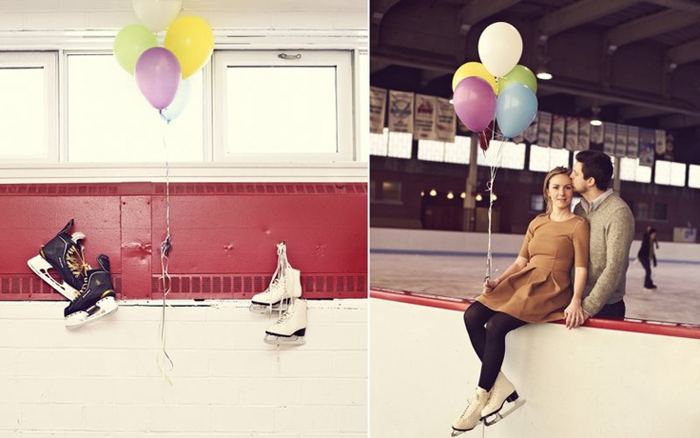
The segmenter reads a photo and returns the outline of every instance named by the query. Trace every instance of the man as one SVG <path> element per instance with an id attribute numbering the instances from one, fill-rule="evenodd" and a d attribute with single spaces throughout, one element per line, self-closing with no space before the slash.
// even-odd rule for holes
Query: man
<path id="1" fill-rule="evenodd" d="M 574 209 L 574 213 L 587 219 L 590 224 L 590 248 L 587 283 L 584 291 L 582 305 L 586 319 L 592 316 L 603 318 L 623 319 L 625 315 L 625 304 L 623 299 L 626 285 L 626 274 L 629 264 L 629 253 L 634 234 L 634 220 L 632 212 L 626 203 L 608 187 L 613 171 L 612 163 L 610 157 L 601 151 L 579 151 L 571 176 L 574 190 L 584 198 Z"/>
<path id="2" fill-rule="evenodd" d="M 656 242 L 656 230 L 649 225 L 642 239 L 642 243 L 638 254 L 638 258 L 645 270 L 644 289 L 649 290 L 655 289 L 658 287 L 653 283 L 651 275 L 652 271 L 651 266 L 652 262 L 655 268 L 657 264 L 654 245 L 658 249 L 658 242 Z"/>

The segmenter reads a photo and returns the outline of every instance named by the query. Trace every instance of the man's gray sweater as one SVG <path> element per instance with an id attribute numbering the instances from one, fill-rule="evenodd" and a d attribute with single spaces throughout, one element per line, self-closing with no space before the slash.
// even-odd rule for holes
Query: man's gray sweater
<path id="1" fill-rule="evenodd" d="M 592 212 L 588 214 L 580 203 L 574 208 L 574 213 L 587 219 L 590 224 L 590 248 L 587 281 L 583 296 L 582 306 L 584 310 L 593 316 L 601 310 L 603 306 L 618 302 L 623 299 L 625 293 L 626 279 L 626 274 L 629 264 L 629 256 L 630 248 L 634 235 L 634 217 L 628 205 L 616 194 L 612 193 Z"/>

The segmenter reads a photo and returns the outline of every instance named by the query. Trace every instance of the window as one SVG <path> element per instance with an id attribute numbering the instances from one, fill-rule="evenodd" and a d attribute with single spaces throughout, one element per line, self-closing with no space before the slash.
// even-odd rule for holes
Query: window
<path id="1" fill-rule="evenodd" d="M 383 181 L 382 184 L 382 199 L 384 202 L 395 203 L 401 203 L 401 183 L 397 182 Z"/>
<path id="2" fill-rule="evenodd" d="M 205 154 L 203 131 L 204 115 L 203 106 L 203 76 L 201 71 L 189 78 L 190 96 L 184 111 L 167 126 L 155 108 L 148 103 L 139 90 L 135 78 L 116 66 L 116 61 L 112 55 L 100 54 L 69 54 L 67 58 L 67 148 L 65 152 L 67 161 L 76 163 L 153 162 L 203 162 Z"/>
<path id="3" fill-rule="evenodd" d="M 635 218 L 638 220 L 647 220 L 649 217 L 649 203 L 640 201 L 636 203 Z"/>
<path id="4" fill-rule="evenodd" d="M 445 152 L 445 144 L 444 142 L 429 140 L 418 140 L 418 159 L 428 161 L 444 162 Z"/>
<path id="5" fill-rule="evenodd" d="M 57 85 L 55 80 L 57 57 L 55 53 L 39 52 L 20 53 L 8 52 L 0 54 L 0 94 L 2 101 L 0 108 L 0 161 L 55 161 L 58 157 L 58 96 Z"/>
<path id="6" fill-rule="evenodd" d="M 455 143 L 445 143 L 445 162 L 459 164 L 469 164 L 470 158 L 471 138 L 467 136 L 459 136 L 455 136 Z"/>
<path id="7" fill-rule="evenodd" d="M 568 167 L 569 165 L 570 152 L 565 149 L 556 149 L 547 147 L 543 147 L 535 145 L 531 145 L 530 150 L 530 155 L 529 170 L 537 172 L 548 172 L 558 166 Z"/>
<path id="8" fill-rule="evenodd" d="M 692 188 L 700 188 L 700 165 L 689 164 L 688 186 Z"/>
<path id="9" fill-rule="evenodd" d="M 657 220 L 663 220 L 663 221 L 667 220 L 667 205 L 662 203 L 655 203 L 654 206 L 654 219 Z"/>
<path id="10" fill-rule="evenodd" d="M 370 74 L 369 55 L 367 50 L 362 50 L 358 52 L 357 60 L 359 68 L 357 74 L 357 82 L 359 85 L 359 106 L 360 112 L 359 117 L 359 121 L 356 133 L 359 140 L 359 154 L 356 160 L 367 162 L 369 158 L 368 156 L 369 152 L 369 139 L 368 135 L 369 131 L 369 121 L 370 117 L 369 108 L 369 90 L 370 86 L 369 81 Z"/>
<path id="11" fill-rule="evenodd" d="M 530 207 L 530 211 L 533 212 L 544 212 L 545 210 L 545 203 L 544 198 L 542 194 L 533 194 L 532 196 L 531 194 Z"/>
<path id="12" fill-rule="evenodd" d="M 682 163 L 678 163 L 661 160 L 657 160 L 655 163 L 655 167 L 654 182 L 660 185 L 685 186 L 686 165 Z"/>
<path id="13" fill-rule="evenodd" d="M 502 168 L 517 169 L 524 169 L 525 149 L 525 145 L 509 142 L 497 140 L 491 140 L 487 151 L 480 150 L 477 155 L 477 164 L 483 166 L 497 166 Z"/>
<path id="14" fill-rule="evenodd" d="M 214 86 L 217 90 L 214 101 L 215 158 L 223 160 L 267 161 L 352 161 L 354 156 L 352 72 L 352 51 L 316 51 L 294 50 L 290 51 L 233 51 L 217 52 L 214 61 Z"/>
<path id="15" fill-rule="evenodd" d="M 387 156 L 388 150 L 388 128 L 383 128 L 383 134 L 370 133 L 370 155 L 383 156 Z"/>
<path id="16" fill-rule="evenodd" d="M 646 166 L 639 166 L 639 158 L 632 158 L 622 157 L 621 160 L 620 179 L 623 181 L 630 181 L 648 183 L 651 181 L 651 168 Z"/>
<path id="17" fill-rule="evenodd" d="M 410 159 L 412 155 L 412 148 L 413 138 L 411 133 L 406 133 L 388 132 L 388 136 L 388 150 L 387 155 L 391 157 Z"/>

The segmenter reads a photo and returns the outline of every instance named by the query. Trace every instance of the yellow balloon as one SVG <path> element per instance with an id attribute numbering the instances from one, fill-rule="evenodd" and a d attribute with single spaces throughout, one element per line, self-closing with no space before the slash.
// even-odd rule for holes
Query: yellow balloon
<path id="1" fill-rule="evenodd" d="M 182 71 L 182 79 L 185 79 L 193 74 L 203 66 L 209 60 L 214 48 L 214 37 L 211 27 L 202 18 L 195 16 L 182 16 L 173 21 L 168 28 L 165 38 L 164 45 L 167 49 L 174 53 L 180 64 Z"/>
<path id="2" fill-rule="evenodd" d="M 484 66 L 484 65 L 478 62 L 468 62 L 459 67 L 453 76 L 452 87 L 453 91 L 455 90 L 459 82 L 467 77 L 476 76 L 486 80 L 492 87 L 495 93 L 497 93 L 498 89 L 496 82 L 495 77 L 490 74 Z"/>

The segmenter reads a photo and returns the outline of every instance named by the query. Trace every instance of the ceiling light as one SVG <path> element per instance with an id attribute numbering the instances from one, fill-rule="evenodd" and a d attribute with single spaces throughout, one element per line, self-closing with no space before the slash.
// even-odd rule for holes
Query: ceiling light
<path id="1" fill-rule="evenodd" d="M 466 192 L 462 192 L 460 196 L 462 200 L 463 199 L 466 199 Z"/>
<path id="2" fill-rule="evenodd" d="M 425 193 L 424 191 L 421 191 L 420 194 L 421 197 L 424 197 Z"/>
<path id="3" fill-rule="evenodd" d="M 454 199 L 454 193 L 451 191 L 449 191 L 447 195 L 447 199 Z"/>
<path id="4" fill-rule="evenodd" d="M 550 72 L 548 67 L 545 63 L 541 63 L 538 67 L 536 71 L 536 75 L 538 79 L 545 80 L 550 80 L 554 77 L 553 76 Z"/>
<path id="5" fill-rule="evenodd" d="M 429 193 L 431 197 L 435 197 L 437 195 L 437 191 L 434 189 L 432 189 Z"/>
<path id="6" fill-rule="evenodd" d="M 477 194 L 475 198 L 476 201 L 478 202 L 482 201 L 483 198 L 481 194 Z"/>

